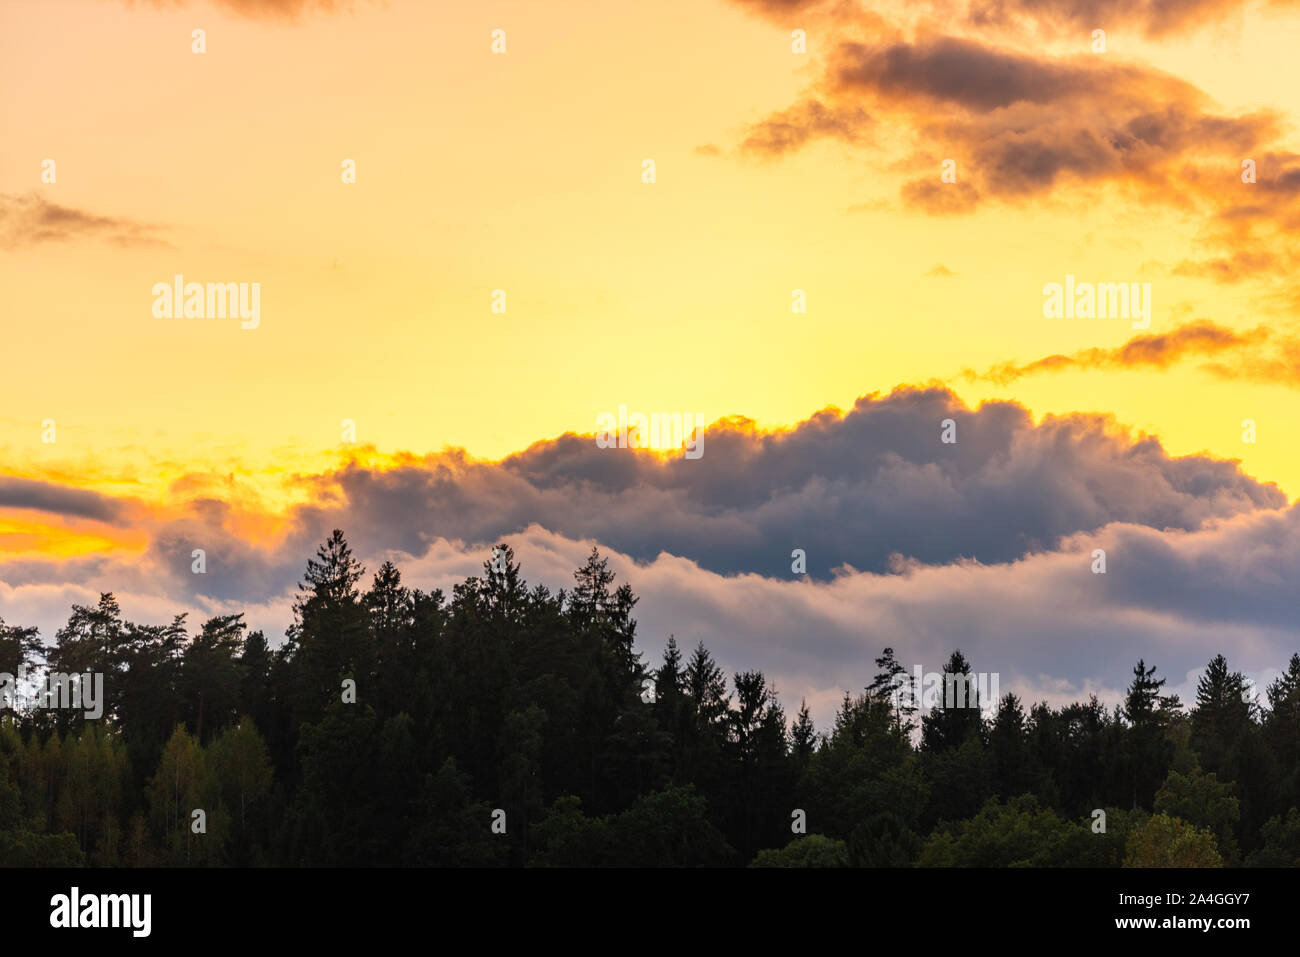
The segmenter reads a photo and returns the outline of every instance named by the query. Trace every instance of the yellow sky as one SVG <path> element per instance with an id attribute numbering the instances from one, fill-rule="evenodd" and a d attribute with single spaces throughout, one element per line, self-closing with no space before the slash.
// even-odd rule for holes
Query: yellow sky
<path id="1" fill-rule="evenodd" d="M 1150 272 L 1195 255 L 1199 219 L 1098 187 L 1072 189 L 1016 207 L 984 206 L 967 218 L 930 218 L 898 204 L 898 156 L 825 141 L 773 162 L 734 155 L 747 125 L 793 102 L 815 77 L 816 34 L 807 56 L 792 55 L 787 31 L 722 0 L 660 2 L 481 3 L 467 11 L 398 0 L 289 22 L 241 18 L 203 4 L 177 9 L 103 2 L 8 0 L 0 11 L 0 192 L 151 225 L 159 244 L 118 246 L 96 238 L 0 248 L 0 309 L 5 321 L 4 379 L 0 384 L 0 458 L 7 472 L 162 497 L 161 485 L 191 471 L 241 474 L 270 490 L 285 473 L 315 470 L 337 457 L 343 418 L 356 421 L 358 442 L 389 452 L 458 446 L 494 458 L 566 431 L 592 432 L 598 413 L 619 408 L 744 415 L 775 427 L 900 383 L 944 380 L 969 401 L 1013 397 L 1040 415 L 1099 410 L 1160 437 L 1170 451 L 1240 458 L 1249 473 L 1300 495 L 1300 393 L 1280 386 L 1218 381 L 1188 365 L 1161 372 L 1103 371 L 1036 376 L 1002 387 L 958 379 L 961 370 L 1125 343 L 1134 333 L 1127 322 L 1043 319 L 1042 284 L 1065 279 L 1153 281 L 1153 334 L 1198 316 L 1238 329 L 1285 320 L 1261 312 L 1253 290 Z M 1163 68 L 1205 90 L 1227 114 L 1264 107 L 1300 117 L 1300 85 L 1281 81 L 1291 67 L 1295 19 L 1249 18 L 1244 23 L 1153 43 L 1111 30 L 1109 55 Z M 187 280 L 261 283 L 261 325 L 154 318 L 151 288 L 180 272 Z M 54 531 L 0 525 L 0 550 L 53 550 Z M 507 30 L 507 54 L 490 53 L 492 29 Z M 808 314 L 790 313 L 794 288 L 807 290 Z M 40 183 L 42 159 L 57 161 L 57 183 Z M 207 30 L 205 55 L 190 52 L 193 28 Z M 342 160 L 356 160 L 357 184 L 340 182 Z M 656 160 L 658 182 L 641 183 L 642 159 Z M 507 314 L 491 313 L 492 290 L 506 290 Z M 1257 421 L 1258 443 L 1242 443 L 1241 421 Z M 44 419 L 57 421 L 57 443 L 40 443 Z M 926 277 L 940 262 L 956 276 Z"/>

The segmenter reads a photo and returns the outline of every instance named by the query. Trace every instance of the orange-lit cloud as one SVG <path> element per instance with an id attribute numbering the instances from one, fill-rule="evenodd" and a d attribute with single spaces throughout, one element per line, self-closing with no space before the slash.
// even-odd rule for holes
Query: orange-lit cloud
<path id="1" fill-rule="evenodd" d="M 1206 319 L 1182 325 L 1167 333 L 1139 335 L 1116 348 L 1092 348 L 1069 354 L 1056 354 L 1025 363 L 1002 362 L 982 372 L 967 369 L 962 374 L 969 381 L 984 379 L 1004 386 L 1028 376 L 1058 372 L 1116 369 L 1165 369 L 1177 363 L 1195 359 L 1204 359 L 1199 368 L 1220 379 L 1279 384 L 1300 390 L 1300 337 L 1259 327 L 1245 332 L 1236 332 Z"/>
<path id="2" fill-rule="evenodd" d="M 910 153 L 890 166 L 905 173 L 898 192 L 906 207 L 932 216 L 969 215 L 990 202 L 1019 206 L 1054 195 L 1081 197 L 1085 188 L 1112 186 L 1123 199 L 1190 213 L 1203 223 L 1197 243 L 1211 253 L 1185 256 L 1173 274 L 1229 282 L 1290 276 L 1300 258 L 1295 232 L 1300 220 L 1300 157 L 1279 146 L 1289 127 L 1275 110 L 1223 113 L 1194 83 L 1146 65 L 1087 54 L 1050 55 L 974 38 L 923 31 L 910 40 L 899 28 L 870 39 L 853 24 L 830 30 L 834 41 L 820 63 L 820 75 L 800 100 L 750 125 L 741 142 L 741 151 L 773 158 L 795 153 L 818 139 L 835 139 L 870 152 L 880 152 L 878 130 L 890 129 L 892 148 L 910 141 Z"/>
<path id="3" fill-rule="evenodd" d="M 120 246 L 161 246 L 167 243 L 158 235 L 162 228 L 154 224 L 139 222 L 126 217 L 102 215 L 54 203 L 34 193 L 21 196 L 0 194 L 0 246 L 11 249 L 44 243 L 83 240 L 97 240 Z"/>
<path id="4" fill-rule="evenodd" d="M 1089 35 L 1093 29 L 1102 28 L 1116 32 L 1132 27 L 1152 39 L 1206 28 L 1240 16 L 1248 10 L 1283 11 L 1297 8 L 1296 0 L 1110 0 L 909 0 L 884 6 L 894 18 L 929 18 L 978 31 L 1017 34 L 1033 33 Z M 737 6 L 784 24 L 795 24 L 811 16 L 824 16 L 844 20 L 862 16 L 867 6 L 858 0 L 732 0 Z"/>

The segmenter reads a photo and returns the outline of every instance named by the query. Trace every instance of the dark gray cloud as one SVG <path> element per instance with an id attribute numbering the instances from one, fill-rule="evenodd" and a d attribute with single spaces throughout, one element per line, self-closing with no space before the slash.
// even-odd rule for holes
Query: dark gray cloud
<path id="1" fill-rule="evenodd" d="M 1300 592 L 1293 587 L 1300 570 L 1300 505 L 1269 514 L 1262 514 L 1219 531 L 1188 536 L 1164 535 L 1136 526 L 1115 526 L 1108 536 L 1108 572 L 1100 589 L 1107 607 L 1160 614 L 1196 621 L 1203 627 L 1216 624 L 1229 627 L 1256 626 L 1295 632 L 1300 619 Z"/>
<path id="2" fill-rule="evenodd" d="M 1020 102 L 1047 103 L 1083 93 L 1096 83 L 1095 71 L 1073 64 L 1065 64 L 997 50 L 962 38 L 941 37 L 922 43 L 897 42 L 878 45 L 850 42 L 840 44 L 829 81 L 839 89 L 864 88 L 892 97 L 922 96 L 952 103 L 973 111 L 986 112 Z"/>
<path id="3" fill-rule="evenodd" d="M 385 471 L 355 465 L 312 480 L 340 495 L 340 504 L 300 510 L 295 519 L 307 540 L 337 523 L 365 550 L 398 549 L 418 557 L 437 539 L 490 542 L 535 524 L 564 536 L 593 539 L 645 561 L 663 552 L 692 559 L 713 572 L 789 576 L 792 548 L 806 550 L 809 574 L 824 578 L 839 565 L 878 572 L 895 566 L 899 555 L 931 565 L 966 559 L 995 564 L 1054 547 L 1066 536 L 1119 521 L 1166 529 L 1194 529 L 1209 520 L 1287 503 L 1281 490 L 1243 475 L 1236 464 L 1203 456 L 1170 457 L 1154 438 L 1132 438 L 1103 416 L 1049 417 L 1036 426 L 1026 408 L 1011 402 L 989 403 L 973 411 L 943 388 L 905 388 L 884 396 L 863 397 L 847 415 L 823 411 L 791 430 L 765 434 L 742 420 L 722 421 L 707 429 L 702 459 L 665 459 L 626 450 L 598 448 L 592 436 L 567 435 L 535 445 L 498 463 L 477 463 L 455 452 Z M 956 422 L 957 444 L 940 443 L 941 421 Z"/>
<path id="4" fill-rule="evenodd" d="M 1057 548 L 1065 538 L 1119 522 L 1165 530 L 1191 530 L 1217 519 L 1287 504 L 1280 489 L 1245 476 L 1235 463 L 1202 456 L 1170 457 L 1155 439 L 1130 436 L 1105 416 L 1078 414 L 1033 422 L 1028 410 L 1013 402 L 992 402 L 972 411 L 946 388 L 899 388 L 889 395 L 863 397 L 846 415 L 824 410 L 790 430 L 763 433 L 741 418 L 721 421 L 706 429 L 701 459 L 668 458 L 597 445 L 593 436 L 566 435 L 536 444 L 498 463 L 476 461 L 455 450 L 380 469 L 356 464 L 304 479 L 314 503 L 293 510 L 287 530 L 275 543 L 251 542 L 233 530 L 232 503 L 211 496 L 191 501 L 187 518 L 153 524 L 144 564 L 123 566 L 122 575 L 150 577 L 164 593 L 198 599 L 267 601 L 291 588 L 318 543 L 335 527 L 343 528 L 359 554 L 403 553 L 419 558 L 440 540 L 476 545 L 499 541 L 534 525 L 570 540 L 591 540 L 645 562 L 665 552 L 722 575 L 747 573 L 790 578 L 792 549 L 805 549 L 809 575 L 826 581 L 839 566 L 875 572 L 969 560 L 994 565 Z M 207 574 L 191 574 L 192 551 L 206 552 Z M 957 443 L 941 443 L 942 422 L 955 422 Z M 65 501 L 107 513 L 95 497 Z M 36 488 L 15 484 L 31 501 Z M 45 504 L 58 504 L 46 489 Z"/>
<path id="5" fill-rule="evenodd" d="M 272 547 L 252 543 L 236 535 L 220 523 L 195 518 L 167 523 L 152 536 L 143 566 L 167 594 L 195 598 L 201 597 L 221 601 L 264 601 L 291 591 L 302 576 L 307 561 L 329 530 L 319 525 L 310 534 L 298 529 Z M 202 549 L 205 571 L 201 574 L 194 572 L 195 550 Z M 135 577 L 136 570 L 124 568 L 123 573 Z"/>
<path id="6" fill-rule="evenodd" d="M 118 524 L 127 511 L 126 504 L 122 501 L 94 492 L 37 480 L 0 476 L 0 508 L 13 508 L 28 509 Z"/>

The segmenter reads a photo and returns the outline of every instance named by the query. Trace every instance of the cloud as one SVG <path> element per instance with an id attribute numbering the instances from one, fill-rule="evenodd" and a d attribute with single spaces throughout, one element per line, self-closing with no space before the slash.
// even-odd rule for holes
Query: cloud
<path id="1" fill-rule="evenodd" d="M 1112 180 L 1140 188 L 1148 199 L 1172 205 L 1189 201 L 1176 186 L 1201 188 L 1194 200 L 1212 201 L 1236 181 L 1237 161 L 1278 135 L 1278 117 L 1265 111 L 1228 117 L 1209 112 L 1208 98 L 1192 85 L 1158 70 L 1086 56 L 1052 58 L 995 48 L 964 38 L 937 36 L 914 41 L 841 42 L 829 59 L 820 86 L 830 108 L 870 110 L 906 125 L 930 152 L 956 159 L 963 180 L 971 180 L 959 208 L 987 199 L 1013 200 L 1046 192 L 1069 180 L 1081 182 Z M 936 163 L 932 175 L 906 184 L 903 198 L 924 209 L 950 211 L 937 199 L 944 189 Z M 1204 162 L 1213 156 L 1233 171 L 1223 182 L 1183 171 L 1192 158 Z M 803 130 L 787 129 L 784 141 L 791 149 L 820 134 L 815 125 Z M 918 155 L 908 165 L 930 165 L 931 157 Z M 798 115 L 780 114 L 789 128 Z"/>
<path id="2" fill-rule="evenodd" d="M 1113 32 L 1131 27 L 1149 38 L 1161 38 L 1217 25 L 1242 15 L 1248 10 L 1291 11 L 1300 5 L 1294 0 L 1179 0 L 969 0 L 900 0 L 872 4 L 873 10 L 884 11 L 894 21 L 930 19 L 986 34 L 992 33 L 1090 37 L 1093 29 L 1100 28 Z M 843 21 L 860 15 L 866 5 L 855 0 L 732 0 L 739 7 L 779 23 L 794 25 L 813 14 L 823 14 Z"/>
<path id="3" fill-rule="evenodd" d="M 924 274 L 926 277 L 939 278 L 955 277 L 957 274 L 941 263 L 936 263 L 933 267 Z"/>
<path id="4" fill-rule="evenodd" d="M 832 87 L 841 92 L 853 90 L 869 91 L 893 100 L 924 98 L 936 102 L 946 102 L 974 112 L 987 112 L 1018 103 L 1051 103 L 1087 92 L 1096 81 L 1097 72 L 1082 65 L 1090 61 L 1083 60 L 1064 62 L 1000 51 L 963 38 L 940 36 L 919 43 L 887 42 L 879 45 L 845 41 L 838 46 L 827 77 Z M 1119 68 L 1133 77 L 1133 68 Z"/>
<path id="5" fill-rule="evenodd" d="M 34 510 L 66 516 L 91 519 L 112 524 L 122 521 L 128 509 L 125 502 L 95 492 L 37 480 L 0 476 L 0 508 L 12 508 Z"/>
<path id="6" fill-rule="evenodd" d="M 739 5 L 758 12 L 781 15 L 791 13 L 797 13 L 821 6 L 824 6 L 827 0 L 733 0 Z"/>
<path id="7" fill-rule="evenodd" d="M 1115 195 L 1202 221 L 1193 242 L 1203 248 L 1174 267 L 1173 274 L 1230 283 L 1290 282 L 1300 259 L 1300 156 L 1278 147 L 1288 129 L 1275 111 L 1224 112 L 1194 84 L 1154 67 L 1091 54 L 1046 55 L 1024 18 L 1039 14 L 1051 20 L 1125 14 L 1118 5 L 1063 2 L 986 4 L 972 9 L 974 35 L 938 34 L 929 20 L 907 29 L 907 12 L 887 5 L 884 13 L 849 15 L 852 4 L 747 4 L 788 24 L 817 11 L 821 51 L 811 59 L 816 78 L 791 104 L 750 125 L 741 136 L 739 152 L 776 160 L 827 137 L 869 152 L 888 152 L 887 168 L 905 173 L 898 192 L 904 207 L 931 216 L 969 215 L 990 204 L 1015 206 L 1071 192 L 1094 203 L 1105 200 L 1098 187 L 1109 187 Z M 1137 20 L 1160 33 L 1186 21 L 1167 4 L 1138 4 Z M 1190 4 L 1214 14 L 1232 9 L 1232 3 Z M 945 183 L 941 163 L 953 161 L 958 175 Z M 1285 309 L 1300 296 L 1295 291 L 1276 296 Z M 1242 172 L 1247 159 L 1256 165 L 1254 182 Z"/>
<path id="8" fill-rule="evenodd" d="M 158 237 L 161 227 L 120 217 L 100 215 L 52 203 L 32 192 L 22 196 L 0 194 L 0 247 L 14 249 L 49 242 L 62 242 L 90 239 L 125 247 L 169 245 Z"/>
<path id="9" fill-rule="evenodd" d="M 1089 348 L 1069 355 L 1055 354 L 1026 363 L 1006 362 L 997 364 L 982 372 L 966 369 L 961 375 L 969 381 L 986 380 L 1005 386 L 1024 377 L 1041 374 L 1094 369 L 1163 369 L 1190 359 L 1204 359 L 1199 368 L 1219 379 L 1278 384 L 1300 389 L 1300 338 L 1262 327 L 1239 333 L 1204 319 L 1178 326 L 1169 333 L 1138 335 L 1117 348 Z"/>
<path id="10" fill-rule="evenodd" d="M 979 205 L 980 193 L 967 182 L 943 183 L 933 178 L 912 180 L 902 187 L 900 194 L 907 206 L 920 209 L 932 216 L 961 215 L 974 212 Z"/>
<path id="11" fill-rule="evenodd" d="M 1272 383 L 1295 389 L 1300 389 L 1300 338 L 1292 336 L 1273 336 L 1270 341 L 1267 349 L 1246 351 L 1205 362 L 1201 368 L 1218 378 L 1226 380 L 1242 380 L 1255 383 Z"/>
<path id="12" fill-rule="evenodd" d="M 852 143 L 863 143 L 874 122 L 870 115 L 858 107 L 829 108 L 816 99 L 810 99 L 773 114 L 750 128 L 740 148 L 743 152 L 774 157 L 796 150 L 814 138 L 829 137 Z"/>
<path id="13" fill-rule="evenodd" d="M 496 462 L 476 461 L 460 450 L 394 457 L 383 466 L 358 462 L 291 480 L 309 503 L 291 509 L 268 535 L 237 486 L 195 475 L 173 484 L 175 500 L 152 508 L 52 483 L 10 478 L 0 482 L 0 504 L 119 523 L 127 514 L 148 540 L 142 550 L 0 562 L 0 606 L 10 622 L 38 625 L 48 639 L 66 618 L 71 603 L 92 604 L 100 591 L 113 591 L 132 620 L 160 623 L 187 611 L 192 629 L 208 616 L 247 610 L 249 626 L 282 635 L 306 560 L 333 527 L 341 527 L 370 572 L 391 557 L 412 587 L 444 589 L 479 570 L 496 542 L 512 544 L 530 581 L 562 588 L 594 544 L 637 593 L 642 648 L 655 656 L 670 632 L 685 646 L 704 639 L 728 669 L 762 668 L 794 708 L 802 697 L 827 721 L 843 691 L 860 689 L 871 677 L 871 659 L 889 644 L 904 663 L 935 671 L 954 647 L 1027 700 L 1118 694 L 1139 654 L 1177 681 L 1226 648 L 1245 670 L 1278 666 L 1293 649 L 1300 569 L 1300 506 L 1288 508 L 1280 490 L 1243 475 L 1236 464 L 1203 456 L 1169 457 L 1154 438 L 1130 435 L 1105 416 L 1077 414 L 1034 422 L 1027 409 L 1008 401 L 969 408 L 946 389 L 906 387 L 860 399 L 850 411 L 823 410 L 791 429 L 765 432 L 739 416 L 710 426 L 697 461 L 596 446 L 593 436 L 563 435 Z M 1132 361 L 1156 362 L 1218 342 L 1247 341 L 1251 336 L 1196 323 L 1164 337 L 1143 336 L 1116 352 Z M 793 548 L 806 549 L 809 575 L 791 573 Z M 1095 548 L 1106 549 L 1107 574 L 1091 573 Z M 957 444 L 940 442 L 942 420 L 955 421 Z M 196 547 L 206 551 L 206 575 L 190 569 Z"/>
<path id="14" fill-rule="evenodd" d="M 840 567 L 883 573 L 917 563 L 939 565 L 965 560 L 1002 564 L 1057 547 L 1070 536 L 1121 521 L 1161 529 L 1195 529 L 1215 520 L 1287 504 L 1281 490 L 1243 475 L 1236 463 L 1201 456 L 1169 457 L 1154 438 L 1129 435 L 1107 416 L 1078 414 L 1033 422 L 1028 410 L 1013 402 L 991 402 L 972 410 L 943 388 L 899 388 L 887 396 L 863 396 L 847 414 L 825 409 L 792 429 L 765 433 L 741 418 L 719 421 L 705 431 L 704 457 L 694 460 L 597 447 L 593 437 L 566 434 L 496 462 L 475 461 L 458 449 L 428 456 L 400 456 L 385 466 L 356 463 L 296 480 L 295 495 L 310 501 L 289 511 L 275 534 L 241 532 L 249 525 L 237 494 L 223 495 L 220 485 L 195 481 L 177 487 L 199 489 L 197 496 L 168 504 L 140 522 L 149 540 L 142 556 L 47 568 L 49 581 L 119 580 L 189 600 L 271 600 L 298 579 L 305 559 L 334 526 L 343 528 L 362 555 L 390 549 L 420 558 L 439 540 L 490 544 L 534 525 L 570 539 L 595 541 L 645 562 L 663 554 L 681 556 L 716 574 L 790 577 L 792 550 L 805 549 L 809 575 L 827 581 Z M 206 551 L 208 574 L 191 574 L 192 550 Z M 940 442 L 941 422 L 954 421 L 957 444 Z"/>
<path id="15" fill-rule="evenodd" d="M 1239 250 L 1228 256 L 1201 261 L 1183 260 L 1172 269 L 1173 275 L 1208 278 L 1221 283 L 1233 283 L 1249 277 L 1275 272 L 1285 257 L 1266 251 Z"/>
<path id="16" fill-rule="evenodd" d="M 1116 349 L 1091 348 L 1068 355 L 1057 354 L 1023 364 L 1008 362 L 997 364 L 981 374 L 968 369 L 962 374 L 969 380 L 983 379 L 1005 385 L 1024 377 L 1040 373 L 1101 368 L 1133 369 L 1138 368 L 1166 368 L 1190 356 L 1208 356 L 1259 343 L 1268 337 L 1268 330 L 1258 328 L 1247 333 L 1238 333 L 1205 319 L 1179 326 L 1169 333 L 1139 335 Z"/>
<path id="17" fill-rule="evenodd" d="M 966 3 L 939 4 L 953 9 L 966 8 L 966 21 L 974 26 L 1012 26 L 1018 29 L 1050 27 L 1058 31 L 1075 31 L 1089 37 L 1094 27 L 1112 31 L 1122 27 L 1135 27 L 1149 37 L 1156 38 L 1203 28 L 1240 15 L 1248 9 L 1268 6 L 1277 9 L 1293 9 L 1298 5 L 1292 0 L 1272 0 L 1267 5 L 1250 0 L 1109 0 L 972 0 Z"/>
<path id="18" fill-rule="evenodd" d="M 900 388 L 887 396 L 865 396 L 845 415 L 826 410 L 788 431 L 765 433 L 738 419 L 709 428 L 703 458 L 667 460 L 597 448 L 591 438 L 571 435 L 535 445 L 497 465 L 431 466 L 383 471 L 348 469 L 332 477 L 351 511 L 359 510 L 376 522 L 376 540 L 399 534 L 415 549 L 420 527 L 467 540 L 485 540 L 533 521 L 560 533 L 590 537 L 645 560 L 663 551 L 689 557 L 720 573 L 788 574 L 791 548 L 805 548 L 812 574 L 824 577 L 839 565 L 883 571 L 901 554 L 932 564 L 967 558 L 1000 563 L 1055 544 L 1063 536 L 1118 520 L 1190 529 L 1213 517 L 1286 504 L 1281 492 L 1243 476 L 1233 464 L 1202 457 L 1170 458 L 1152 438 L 1132 438 L 1103 416 L 1050 417 L 1034 426 L 1027 410 L 1015 403 L 988 403 L 973 411 L 945 389 Z M 940 423 L 950 418 L 957 424 L 957 445 L 940 443 Z"/>
<path id="19" fill-rule="evenodd" d="M 1118 158 L 1148 162 L 1156 156 L 1195 146 L 1208 146 L 1238 155 L 1277 132 L 1277 117 L 1263 112 L 1233 118 L 1200 112 L 1209 101 L 1196 87 L 1167 73 L 1139 65 L 1107 61 L 1094 56 L 1050 57 L 997 48 L 966 38 L 940 35 L 909 41 L 862 42 L 845 39 L 833 47 L 818 85 L 828 102 L 810 101 L 779 114 L 789 126 L 804 116 L 814 121 L 822 115 L 808 105 L 817 102 L 823 111 L 855 106 L 891 112 L 933 131 L 975 138 L 972 133 L 1032 133 L 1034 128 L 1074 129 L 1077 134 L 1108 132 L 1115 142 L 1095 144 Z M 1069 118 L 1058 115 L 1065 104 L 1076 108 Z M 814 122 L 809 134 L 818 133 Z"/>

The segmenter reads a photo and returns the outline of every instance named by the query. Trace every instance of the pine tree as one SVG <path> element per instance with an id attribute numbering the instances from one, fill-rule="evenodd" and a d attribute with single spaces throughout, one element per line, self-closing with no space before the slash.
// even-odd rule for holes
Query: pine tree
<path id="1" fill-rule="evenodd" d="M 185 649 L 182 658 L 179 684 L 187 721 L 201 744 L 206 744 L 216 732 L 233 723 L 237 712 L 244 675 L 240 657 L 246 625 L 243 620 L 243 613 L 210 618 Z"/>
<path id="2" fill-rule="evenodd" d="M 940 699 L 934 708 L 922 718 L 922 749 L 928 751 L 940 751 L 960 746 L 967 741 L 982 741 L 983 733 L 982 705 L 970 665 L 960 651 L 956 650 L 952 653 L 942 673 L 943 685 Z"/>
<path id="3" fill-rule="evenodd" d="M 697 644 L 686 670 L 686 690 L 691 699 L 699 726 L 708 729 L 719 729 L 727 715 L 731 703 L 723 673 L 701 641 Z"/>
<path id="4" fill-rule="evenodd" d="M 1229 752 L 1251 729 L 1253 705 L 1248 699 L 1246 682 L 1242 673 L 1230 671 L 1225 657 L 1220 653 L 1210 661 L 1197 686 L 1195 709 L 1192 714 L 1192 745 L 1199 757 L 1201 766 L 1207 771 L 1220 771 Z"/>
<path id="5" fill-rule="evenodd" d="M 354 558 L 341 530 L 335 529 L 328 540 L 318 548 L 315 559 L 310 559 L 294 605 L 294 622 L 286 632 L 287 641 L 282 654 L 293 678 L 292 697 L 295 723 L 318 721 L 328 704 L 339 697 L 342 679 L 350 678 L 364 685 L 373 674 L 374 648 L 357 584 L 364 574 L 364 567 Z"/>
<path id="6" fill-rule="evenodd" d="M 33 667 L 38 663 L 42 648 L 37 628 L 6 625 L 4 619 L 0 616 L 0 672 L 17 675 L 26 667 Z"/>
<path id="7" fill-rule="evenodd" d="M 609 569 L 607 559 L 601 557 L 597 548 L 593 548 L 585 564 L 575 572 L 574 576 L 577 583 L 571 596 L 571 612 L 581 626 L 590 624 L 601 614 L 610 610 L 613 604 L 609 589 L 615 578 L 614 572 Z"/>
<path id="8" fill-rule="evenodd" d="M 989 733 L 989 747 L 995 767 L 995 786 L 999 795 L 1005 799 L 1025 793 L 1031 783 L 1028 776 L 1028 752 L 1026 718 L 1024 710 L 1017 696 L 1008 692 L 1001 699 Z"/>
<path id="9" fill-rule="evenodd" d="M 1277 756 L 1284 773 L 1294 776 L 1300 775 L 1300 654 L 1292 654 L 1287 671 L 1270 684 L 1266 692 L 1269 708 L 1265 726 L 1267 736 Z M 1300 799 L 1300 794 L 1291 793 L 1292 800 Z"/>
<path id="10" fill-rule="evenodd" d="M 796 767 L 801 771 L 806 768 L 816 746 L 816 734 L 814 725 L 805 699 L 802 699 L 800 708 L 790 734 L 791 740 L 791 751 Z"/>
<path id="11" fill-rule="evenodd" d="M 116 680 L 125 669 L 130 650 L 128 642 L 129 627 L 122 620 L 119 605 L 112 593 L 101 593 L 98 604 L 94 607 L 75 605 L 67 624 L 56 633 L 55 646 L 47 655 L 49 672 L 66 674 L 103 673 L 105 690 L 104 717 L 116 717 L 122 684 Z M 84 717 L 81 711 L 63 709 L 58 712 L 58 724 L 65 730 L 79 726 Z"/>
<path id="12" fill-rule="evenodd" d="M 913 689 L 905 668 L 898 662 L 891 647 L 886 647 L 880 656 L 875 659 L 878 672 L 866 689 L 867 696 L 876 701 L 887 702 L 892 710 L 896 726 L 901 733 L 910 735 L 915 726 L 914 716 L 917 710 L 915 695 L 921 689 Z"/>
<path id="13" fill-rule="evenodd" d="M 1133 670 L 1134 678 L 1127 691 L 1123 711 L 1124 716 L 1135 728 L 1159 723 L 1160 717 L 1157 710 L 1161 699 L 1159 692 L 1165 683 L 1165 678 L 1156 678 L 1156 665 L 1146 669 L 1144 661 L 1140 658 Z"/>
<path id="14" fill-rule="evenodd" d="M 296 618 L 300 624 L 305 615 L 318 610 L 335 608 L 355 602 L 358 597 L 356 587 L 365 570 L 355 558 L 340 529 L 334 529 L 328 539 L 317 549 L 316 558 L 308 560 L 304 581 L 298 585 L 299 594 L 294 607 Z"/>
<path id="15" fill-rule="evenodd" d="M 683 693 L 685 674 L 681 666 L 682 657 L 674 636 L 669 635 L 661 666 L 654 672 L 653 679 L 656 702 L 673 702 Z"/>
<path id="16" fill-rule="evenodd" d="M 1166 679 L 1156 677 L 1156 666 L 1147 667 L 1140 658 L 1133 670 L 1134 678 L 1128 689 L 1122 713 L 1131 725 L 1124 734 L 1124 775 L 1133 807 L 1151 808 L 1156 790 L 1169 770 L 1173 747 L 1164 734 L 1170 715 L 1176 711 L 1177 701 L 1161 697 L 1160 692 Z"/>

